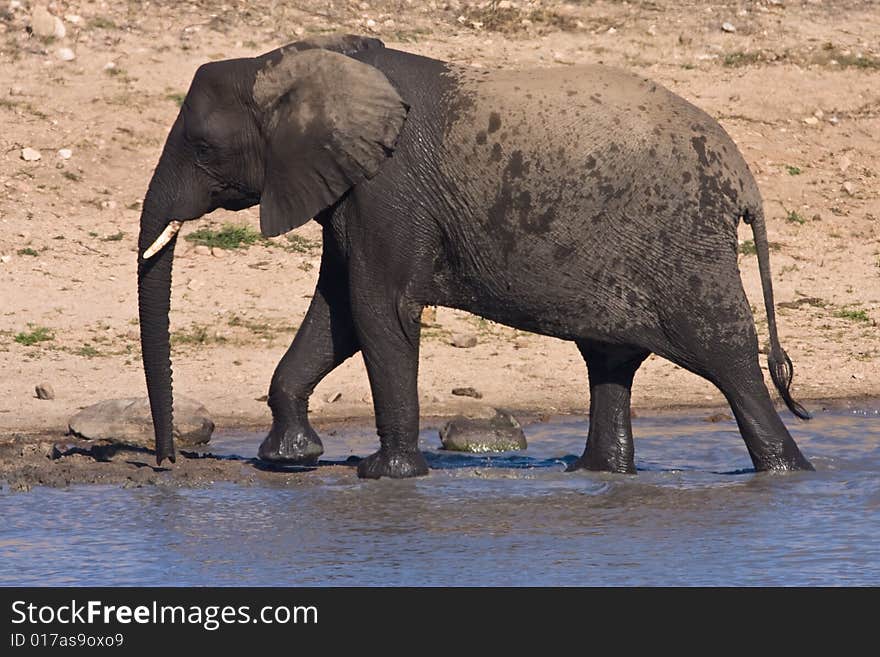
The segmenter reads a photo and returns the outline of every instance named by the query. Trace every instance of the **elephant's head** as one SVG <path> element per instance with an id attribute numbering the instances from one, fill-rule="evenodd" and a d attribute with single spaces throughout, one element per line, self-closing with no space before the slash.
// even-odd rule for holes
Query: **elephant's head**
<path id="1" fill-rule="evenodd" d="M 239 210 L 259 203 L 262 234 L 273 237 L 295 228 L 338 201 L 352 186 L 376 174 L 382 162 L 390 156 L 408 109 L 390 82 L 379 70 L 346 56 L 354 52 L 383 45 L 374 39 L 348 36 L 317 42 L 297 43 L 256 58 L 231 60 L 205 64 L 198 69 L 168 138 L 144 199 L 139 238 L 138 285 L 142 352 L 156 438 L 157 461 L 174 458 L 169 321 L 171 269 L 176 236 L 181 224 L 219 208 Z"/>

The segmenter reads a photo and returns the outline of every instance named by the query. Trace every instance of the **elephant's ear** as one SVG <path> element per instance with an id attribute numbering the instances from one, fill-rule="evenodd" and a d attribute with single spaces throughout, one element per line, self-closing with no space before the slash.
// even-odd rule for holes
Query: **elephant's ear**
<path id="1" fill-rule="evenodd" d="M 261 194 L 261 230 L 266 237 L 279 235 L 301 225 L 335 202 L 353 186 L 377 173 L 383 161 L 392 155 L 395 142 L 405 120 L 408 108 L 388 79 L 376 68 L 331 51 L 316 49 L 296 53 L 288 52 L 274 64 L 270 63 L 257 74 L 253 90 L 254 99 L 262 116 L 266 152 L 264 184 Z"/>

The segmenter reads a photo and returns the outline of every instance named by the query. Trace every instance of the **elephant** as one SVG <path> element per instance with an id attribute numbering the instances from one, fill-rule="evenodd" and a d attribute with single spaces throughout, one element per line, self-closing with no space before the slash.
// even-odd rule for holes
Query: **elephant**
<path id="1" fill-rule="evenodd" d="M 652 352 L 708 380 L 721 390 L 732 410 L 756 471 L 812 470 L 775 409 L 760 367 L 756 326 L 739 274 L 737 228 L 741 219 L 753 230 L 769 330 L 768 370 L 783 401 L 797 417 L 810 418 L 789 392 L 794 368 L 777 335 L 763 198 L 736 144 L 711 116 L 654 82 L 611 67 L 591 65 L 512 71 L 461 66 L 385 47 L 377 38 L 336 35 L 293 43 L 259 56 L 206 63 L 198 68 L 161 153 L 142 205 L 138 252 L 138 298 L 143 362 L 155 431 L 157 463 L 174 459 L 169 321 L 172 259 L 180 225 L 219 208 L 238 210 L 259 204 L 261 233 L 277 237 L 313 219 L 322 227 L 322 255 L 317 285 L 304 320 L 272 376 L 268 397 L 273 425 L 258 450 L 260 460 L 314 465 L 324 448 L 308 417 L 308 400 L 318 382 L 353 353 L 362 352 L 373 397 L 379 449 L 357 463 L 360 478 L 403 478 L 428 474 L 428 464 L 418 447 L 419 403 L 417 384 L 421 311 L 426 305 L 456 308 L 519 329 L 574 342 L 588 367 L 589 425 L 584 452 L 569 468 L 635 474 L 630 402 L 634 374 Z"/>

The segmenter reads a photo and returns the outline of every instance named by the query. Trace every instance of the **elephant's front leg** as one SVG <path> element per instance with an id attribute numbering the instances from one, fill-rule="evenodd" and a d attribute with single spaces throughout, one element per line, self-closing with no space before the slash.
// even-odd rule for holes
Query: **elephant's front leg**
<path id="1" fill-rule="evenodd" d="M 352 305 L 355 323 L 372 391 L 380 450 L 359 462 L 358 475 L 363 478 L 378 478 L 382 477 L 403 478 L 426 475 L 428 470 L 427 462 L 418 448 L 419 408 L 417 388 L 421 305 L 408 301 L 402 293 L 377 289 L 378 285 L 372 282 L 360 287 L 352 283 Z"/>
<path id="2" fill-rule="evenodd" d="M 273 417 L 272 428 L 260 447 L 258 453 L 259 458 L 267 461 L 300 464 L 313 464 L 324 451 L 321 440 L 308 421 L 308 400 L 316 385 L 330 372 L 359 349 L 352 321 L 348 289 L 347 271 L 328 250 L 327 240 L 318 283 L 309 309 L 291 345 L 275 370 L 270 387 L 268 401 Z"/>

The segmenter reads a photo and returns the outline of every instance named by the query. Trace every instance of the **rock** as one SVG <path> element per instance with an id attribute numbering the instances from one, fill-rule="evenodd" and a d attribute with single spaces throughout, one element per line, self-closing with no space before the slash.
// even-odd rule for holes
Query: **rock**
<path id="1" fill-rule="evenodd" d="M 803 119 L 803 122 L 808 125 L 813 126 L 817 125 L 819 123 L 819 119 L 814 116 L 810 116 Z"/>
<path id="2" fill-rule="evenodd" d="M 193 279 L 190 280 L 187 284 L 187 289 L 191 291 L 198 291 L 204 286 L 204 282 L 199 279 Z"/>
<path id="3" fill-rule="evenodd" d="M 342 392 L 336 391 L 328 395 L 325 399 L 326 403 L 334 403 L 342 398 Z"/>
<path id="4" fill-rule="evenodd" d="M 854 196 L 856 191 L 854 183 L 850 181 L 845 181 L 842 185 L 843 190 L 850 196 Z"/>
<path id="5" fill-rule="evenodd" d="M 211 255 L 217 258 L 225 258 L 228 254 L 226 250 L 218 247 L 213 247 L 211 250 Z"/>
<path id="6" fill-rule="evenodd" d="M 842 174 L 846 172 L 852 164 L 851 160 L 848 156 L 844 155 L 839 159 L 838 164 L 839 169 Z"/>
<path id="7" fill-rule="evenodd" d="M 10 262 L 12 258 L 10 255 L 4 255 L 0 256 L 0 263 L 1 263 L 5 264 Z"/>
<path id="8" fill-rule="evenodd" d="M 53 388 L 50 384 L 46 383 L 42 383 L 35 386 L 35 393 L 37 398 L 43 400 L 50 400 L 55 399 L 55 393 Z"/>
<path id="9" fill-rule="evenodd" d="M 473 334 L 456 334 L 451 337 L 450 343 L 452 346 L 460 348 L 471 348 L 476 346 L 477 342 L 477 337 Z"/>
<path id="10" fill-rule="evenodd" d="M 452 389 L 451 394 L 457 396 L 462 396 L 471 397 L 476 399 L 480 399 L 484 396 L 482 394 L 472 387 L 461 387 Z"/>
<path id="11" fill-rule="evenodd" d="M 69 48 L 64 47 L 58 49 L 57 54 L 58 58 L 62 61 L 73 61 L 76 57 L 76 56 L 73 50 Z"/>
<path id="12" fill-rule="evenodd" d="M 737 31 L 735 25 L 729 22 L 724 22 L 721 26 L 722 31 L 723 31 L 727 33 L 734 33 Z"/>
<path id="13" fill-rule="evenodd" d="M 95 440 L 106 440 L 116 443 L 150 448 L 154 448 L 154 433 L 148 397 L 105 400 L 81 410 L 69 420 L 69 432 L 84 439 Z M 214 428 L 214 424 L 204 406 L 197 401 L 181 396 L 176 396 L 174 402 L 174 430 L 175 440 L 178 446 L 188 447 L 208 443 Z"/>
<path id="14" fill-rule="evenodd" d="M 527 442 L 521 425 L 510 413 L 496 408 L 494 417 L 487 419 L 471 419 L 460 416 L 453 418 L 442 427 L 439 432 L 442 448 L 448 450 L 480 453 L 522 450 L 527 449 Z"/>
<path id="15" fill-rule="evenodd" d="M 112 61 L 108 61 L 103 67 L 103 71 L 112 71 L 116 69 L 116 63 Z"/>
<path id="16" fill-rule="evenodd" d="M 197 245 L 193 250 L 194 253 L 198 255 L 211 255 L 211 248 L 205 245 Z"/>
<path id="17" fill-rule="evenodd" d="M 39 161 L 41 158 L 41 153 L 37 150 L 30 147 L 24 147 L 21 152 L 21 159 L 31 162 L 35 161 Z"/>
<path id="18" fill-rule="evenodd" d="M 39 37 L 44 38 L 54 37 L 56 28 L 55 18 L 44 6 L 36 6 L 32 12 L 30 24 L 33 34 Z"/>
<path id="19" fill-rule="evenodd" d="M 58 157 L 64 160 L 69 160 L 72 156 L 72 149 L 63 148 L 57 151 Z"/>

